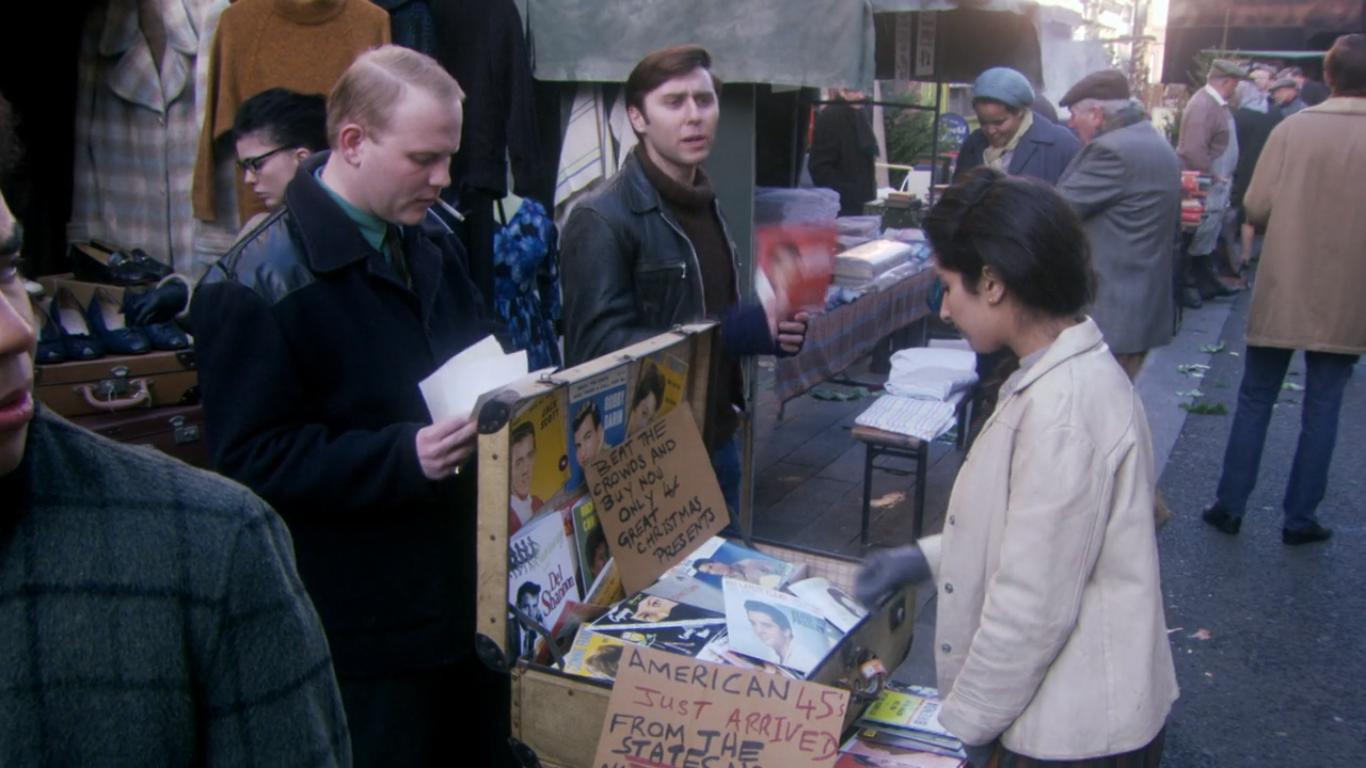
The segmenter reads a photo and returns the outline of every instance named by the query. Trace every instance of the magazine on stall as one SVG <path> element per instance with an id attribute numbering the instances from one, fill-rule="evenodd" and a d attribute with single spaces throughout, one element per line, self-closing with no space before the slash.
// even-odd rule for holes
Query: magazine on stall
<path id="1" fill-rule="evenodd" d="M 815 610 L 794 596 L 739 580 L 728 578 L 723 581 L 726 611 L 726 620 L 731 650 L 786 667 L 802 675 L 812 672 L 844 635 Z"/>
<path id="2" fill-rule="evenodd" d="M 629 381 L 629 366 L 622 365 L 610 369 L 598 375 L 570 384 L 568 388 L 568 432 L 570 480 L 568 488 L 581 488 L 585 482 L 584 464 L 605 447 L 620 445 L 627 437 L 626 422 L 627 393 Z"/>
<path id="3" fill-rule="evenodd" d="M 569 477 L 566 460 L 567 449 L 564 393 L 558 390 L 529 401 L 509 422 L 509 535 L 513 535 L 537 515 L 559 507 L 562 491 Z"/>
<path id="4" fill-rule="evenodd" d="M 675 350 L 670 348 L 653 353 L 636 361 L 628 420 L 629 431 L 634 433 L 648 426 L 650 422 L 667 414 L 683 400 L 687 385 L 689 362 Z"/>
<path id="5" fill-rule="evenodd" d="M 805 574 L 805 565 L 792 564 L 718 537 L 713 537 L 701 545 L 682 562 L 670 569 L 653 585 L 645 589 L 645 593 L 721 613 L 725 613 L 725 603 L 721 585 L 724 578 L 732 578 L 776 589 Z"/>
<path id="6" fill-rule="evenodd" d="M 616 638 L 626 643 L 653 648 L 692 657 L 699 655 L 715 640 L 726 635 L 727 626 L 725 621 L 689 622 L 673 624 L 614 626 L 589 625 L 583 628 L 588 632 Z"/>
<path id="7" fill-rule="evenodd" d="M 939 723 L 938 716 L 942 703 L 934 689 L 912 686 L 908 686 L 901 690 L 885 687 L 860 720 L 861 724 L 879 728 L 889 727 L 907 731 L 928 733 L 933 735 L 954 738 L 952 734 Z"/>
<path id="8" fill-rule="evenodd" d="M 640 593 L 614 606 L 594 623 L 594 627 L 638 627 L 658 624 L 681 625 L 725 622 L 724 613 L 711 611 L 676 601 L 644 593 Z"/>
<path id="9" fill-rule="evenodd" d="M 801 309 L 824 310 L 827 290 L 831 282 L 837 246 L 837 233 L 833 227 L 794 225 L 760 226 L 755 233 L 759 268 L 756 272 L 755 289 L 760 300 L 771 313 L 774 307 L 785 308 L 789 314 Z"/>
<path id="10" fill-rule="evenodd" d="M 586 588 L 595 583 L 611 558 L 608 544 L 591 496 L 585 494 L 573 504 L 571 517 L 581 584 Z"/>
<path id="11" fill-rule="evenodd" d="M 543 515 L 524 526 L 509 541 L 508 601 L 530 620 L 549 631 L 557 622 L 567 602 L 577 596 L 574 556 L 570 538 L 566 536 L 562 517 L 558 515 Z M 535 660 L 546 639 L 514 613 L 509 615 L 517 657 Z"/>
<path id="12" fill-rule="evenodd" d="M 950 756 L 871 743 L 854 736 L 841 747 L 840 759 L 836 764 L 836 768 L 875 766 L 879 768 L 960 768 L 966 764 L 963 756 Z"/>
<path id="13" fill-rule="evenodd" d="M 569 674 L 609 681 L 615 679 L 624 644 L 619 638 L 580 629 L 573 644 L 565 657 L 564 671 Z"/>
<path id="14" fill-rule="evenodd" d="M 789 584 L 787 589 L 816 610 L 844 633 L 848 633 L 867 615 L 867 611 L 845 592 L 832 585 L 824 578 L 816 577 Z"/>

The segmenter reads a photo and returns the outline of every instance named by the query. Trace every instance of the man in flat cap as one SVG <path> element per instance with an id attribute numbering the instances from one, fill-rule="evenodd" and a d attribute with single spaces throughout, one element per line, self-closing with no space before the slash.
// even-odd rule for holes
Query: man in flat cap
<path id="1" fill-rule="evenodd" d="M 1271 98 L 1271 111 L 1282 119 L 1305 109 L 1307 105 L 1300 96 L 1300 85 L 1294 78 L 1286 76 L 1276 80 L 1270 86 L 1269 91 Z"/>
<path id="2" fill-rule="evenodd" d="M 1120 71 L 1106 70 L 1089 74 L 1070 89 L 1059 103 L 1071 111 L 1070 125 L 1084 144 L 1082 150 L 1061 175 L 1056 189 L 1078 212 L 1088 237 L 1098 279 L 1095 300 L 1089 312 L 1099 326 L 1112 352 L 1131 379 L 1136 378 L 1148 350 L 1169 343 L 1173 334 L 1173 303 L 1174 237 L 1179 221 L 1181 163 L 1167 141 L 1152 125 L 1140 104 L 1130 99 L 1128 81 Z"/>
<path id="3" fill-rule="evenodd" d="M 960 150 L 954 181 L 976 166 L 987 165 L 1010 175 L 1031 176 L 1053 185 L 1080 148 L 1078 141 L 1068 130 L 1036 114 L 1031 107 L 1035 100 L 1035 93 L 1027 78 L 1018 71 L 1003 66 L 985 70 L 974 83 L 973 105 L 980 127 L 969 135 Z"/>
<path id="4" fill-rule="evenodd" d="M 1187 289 L 1181 299 L 1187 307 L 1196 308 L 1205 300 L 1234 293 L 1214 275 L 1211 259 L 1229 206 L 1232 178 L 1238 162 L 1238 146 L 1231 103 L 1238 81 L 1249 79 L 1246 70 L 1235 62 L 1216 58 L 1210 67 L 1206 85 L 1192 96 L 1182 114 L 1178 151 L 1184 170 L 1194 170 L 1210 177 L 1212 182 L 1205 199 L 1206 215 L 1187 247 L 1186 276 Z"/>

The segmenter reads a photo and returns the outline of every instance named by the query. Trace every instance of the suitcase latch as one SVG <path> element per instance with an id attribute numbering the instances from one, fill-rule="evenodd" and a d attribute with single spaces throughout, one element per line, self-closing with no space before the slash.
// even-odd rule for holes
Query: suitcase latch
<path id="1" fill-rule="evenodd" d="M 186 425 L 184 415 L 178 415 L 171 418 L 169 421 L 172 427 L 175 444 L 180 445 L 196 442 L 200 439 L 200 430 L 198 425 Z"/>

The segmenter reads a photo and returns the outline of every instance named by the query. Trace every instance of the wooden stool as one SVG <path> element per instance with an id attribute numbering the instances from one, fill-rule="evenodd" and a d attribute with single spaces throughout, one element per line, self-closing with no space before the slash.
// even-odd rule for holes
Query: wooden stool
<path id="1" fill-rule="evenodd" d="M 912 541 L 919 538 L 922 530 L 925 506 L 926 482 L 930 444 L 917 438 L 871 427 L 856 426 L 850 431 L 854 438 L 865 444 L 866 453 L 863 482 L 863 496 L 860 541 L 862 546 L 867 547 L 869 542 L 872 473 L 875 459 L 882 454 L 915 461 L 914 504 L 911 535 Z"/>

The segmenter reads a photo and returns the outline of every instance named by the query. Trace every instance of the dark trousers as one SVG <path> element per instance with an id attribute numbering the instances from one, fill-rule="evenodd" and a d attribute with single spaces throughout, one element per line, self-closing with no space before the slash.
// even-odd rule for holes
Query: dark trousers
<path id="1" fill-rule="evenodd" d="M 1357 356 L 1307 351 L 1305 386 L 1301 406 L 1301 430 L 1283 503 L 1285 528 L 1297 530 L 1309 528 L 1317 524 L 1315 511 L 1325 494 L 1328 474 L 1336 439 L 1342 397 Z M 1237 407 L 1227 446 L 1217 493 L 1217 505 L 1234 517 L 1242 517 L 1257 479 L 1264 444 L 1273 407 L 1279 396 L 1293 350 L 1276 348 L 1248 346 L 1245 357 L 1245 368 L 1239 392 Z"/>
<path id="2" fill-rule="evenodd" d="M 1162 728 L 1150 743 L 1139 749 L 1122 754 L 1076 760 L 1041 760 L 1017 754 L 999 745 L 985 768 L 1157 768 L 1161 762 L 1166 728 Z"/>
<path id="3" fill-rule="evenodd" d="M 507 743 L 509 732 L 509 677 L 489 669 L 472 654 L 466 660 L 451 666 L 387 676 L 338 677 L 351 735 L 354 764 L 358 768 L 372 766 L 399 767 L 472 765 L 508 768 L 514 765 Z"/>

